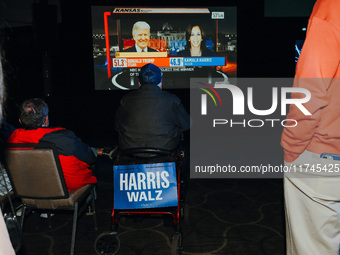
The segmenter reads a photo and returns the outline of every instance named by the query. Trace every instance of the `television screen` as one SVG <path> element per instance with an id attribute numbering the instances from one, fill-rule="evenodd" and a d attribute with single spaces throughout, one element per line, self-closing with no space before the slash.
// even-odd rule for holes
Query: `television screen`
<path id="1" fill-rule="evenodd" d="M 95 86 L 95 90 L 126 90 L 138 88 L 138 74 L 142 66 L 148 63 L 152 63 L 160 67 L 163 73 L 162 87 L 166 89 L 172 89 L 189 88 L 190 78 L 219 78 L 223 80 L 236 77 L 237 65 L 236 57 L 237 49 L 236 14 L 236 6 L 225 7 L 193 8 L 158 8 L 150 7 L 134 8 L 130 7 L 126 8 L 107 6 L 92 6 L 92 23 L 93 55 Z"/>

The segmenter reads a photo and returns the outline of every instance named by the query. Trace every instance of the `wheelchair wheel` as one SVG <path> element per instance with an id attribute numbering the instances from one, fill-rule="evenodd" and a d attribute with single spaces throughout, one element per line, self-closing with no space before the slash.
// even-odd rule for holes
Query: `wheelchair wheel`
<path id="1" fill-rule="evenodd" d="M 117 237 L 117 233 L 115 232 L 105 232 L 101 234 L 100 234 L 95 241 L 94 247 L 97 255 L 113 255 L 117 253 L 119 249 L 120 245 L 119 239 Z"/>
<path id="2" fill-rule="evenodd" d="M 171 251 L 171 255 L 181 255 L 182 253 L 182 234 L 180 232 L 177 232 L 173 235 L 172 240 Z"/>

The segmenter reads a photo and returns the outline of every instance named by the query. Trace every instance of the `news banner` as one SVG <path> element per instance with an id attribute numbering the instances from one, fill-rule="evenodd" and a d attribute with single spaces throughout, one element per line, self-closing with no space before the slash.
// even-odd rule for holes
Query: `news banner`
<path id="1" fill-rule="evenodd" d="M 226 66 L 226 57 L 163 57 L 149 58 L 151 57 L 143 58 L 124 58 L 120 57 L 118 58 L 112 58 L 112 68 L 139 68 L 146 64 L 151 63 L 157 66 L 162 67 L 183 67 L 204 66 Z"/>

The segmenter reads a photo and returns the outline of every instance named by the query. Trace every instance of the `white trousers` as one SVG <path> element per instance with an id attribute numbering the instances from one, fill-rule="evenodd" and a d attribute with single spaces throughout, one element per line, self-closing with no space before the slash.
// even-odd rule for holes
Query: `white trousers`
<path id="1" fill-rule="evenodd" d="M 327 159 L 321 159 L 319 155 L 305 150 L 293 163 L 286 163 L 286 166 L 291 166 L 289 174 L 285 172 L 284 183 L 286 229 L 287 255 L 339 255 L 340 231 L 340 161 L 336 161 Z"/>
<path id="2" fill-rule="evenodd" d="M 0 255 L 15 255 L 15 252 L 12 246 L 7 230 L 7 228 L 4 221 L 1 209 L 0 210 Z"/>

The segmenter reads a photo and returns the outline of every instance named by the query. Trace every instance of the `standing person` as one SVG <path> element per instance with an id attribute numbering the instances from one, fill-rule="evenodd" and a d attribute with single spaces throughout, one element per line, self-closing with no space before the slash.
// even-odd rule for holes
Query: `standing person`
<path id="1" fill-rule="evenodd" d="M 164 149 L 172 151 L 176 149 L 179 143 L 181 132 L 190 129 L 190 117 L 178 97 L 161 89 L 162 83 L 162 72 L 158 67 L 152 64 L 147 64 L 142 67 L 139 76 L 139 81 L 140 85 L 139 89 L 132 92 L 123 97 L 121 101 L 120 106 L 116 113 L 115 126 L 119 136 L 119 147 L 123 149 L 128 149 L 132 148 L 145 147 Z"/>
<path id="2" fill-rule="evenodd" d="M 299 124 L 295 127 L 286 127 L 282 133 L 281 144 L 284 150 L 285 163 L 292 166 L 293 171 L 285 174 L 284 183 L 286 218 L 287 254 L 297 255 L 316 254 L 339 255 L 340 231 L 340 162 L 337 157 L 330 154 L 340 155 L 340 72 L 340 0 L 317 0 L 310 17 L 305 42 L 297 64 L 294 86 L 307 89 L 311 92 L 311 99 L 303 105 L 312 115 L 304 115 L 295 105 L 291 105 L 287 118 L 296 120 Z M 292 94 L 292 98 L 298 98 L 300 93 Z M 329 155 L 323 158 L 323 152 Z"/>
<path id="3" fill-rule="evenodd" d="M 79 188 L 87 184 L 96 183 L 97 181 L 96 177 L 92 175 L 92 171 L 89 166 L 96 164 L 96 156 L 112 154 L 116 149 L 116 148 L 109 152 L 105 152 L 103 148 L 94 150 L 84 143 L 71 131 L 61 127 L 49 127 L 49 108 L 45 101 L 39 98 L 24 100 L 20 108 L 20 114 L 19 121 L 23 127 L 15 130 L 8 139 L 7 143 L 31 143 L 48 142 L 53 144 L 56 146 L 62 169 L 65 179 L 66 185 L 69 191 L 75 189 Z"/>
<path id="4" fill-rule="evenodd" d="M 2 212 L 0 209 L 0 255 L 14 255 L 15 253 L 10 240 L 7 229 L 3 218 Z"/>
<path id="5" fill-rule="evenodd" d="M 205 44 L 205 34 L 201 26 L 197 25 L 193 25 L 192 27 L 190 24 L 186 30 L 186 40 L 187 42 L 184 50 L 177 53 L 177 56 L 193 56 L 191 57 L 200 56 L 214 56 L 214 53 L 207 48 Z"/>
<path id="6" fill-rule="evenodd" d="M 3 215 L 1 209 L 0 210 L 0 255 L 14 255 L 15 253 L 11 242 L 9 236 L 6 225 L 4 221 Z M 3 79 L 2 60 L 0 55 L 0 123 L 2 122 L 3 118 L 3 102 L 5 98 L 5 88 L 3 83 Z M 2 176 L 1 172 L 0 176 Z M 0 171 L 2 170 L 1 168 Z"/>
<path id="7" fill-rule="evenodd" d="M 149 47 L 150 35 L 150 25 L 144 21 L 138 21 L 133 25 L 132 32 L 133 38 L 135 42 L 135 46 L 123 50 L 123 52 L 156 52 L 158 51 L 154 49 Z"/>

